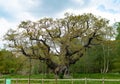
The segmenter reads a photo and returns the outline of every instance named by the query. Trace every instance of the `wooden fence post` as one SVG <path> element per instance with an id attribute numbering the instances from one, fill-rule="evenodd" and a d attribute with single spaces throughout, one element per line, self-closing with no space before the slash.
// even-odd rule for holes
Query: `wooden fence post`
<path id="1" fill-rule="evenodd" d="M 16 84 L 18 84 L 18 78 L 16 78 Z"/>
<path id="2" fill-rule="evenodd" d="M 85 84 L 87 84 L 87 78 L 85 76 Z"/>
<path id="3" fill-rule="evenodd" d="M 102 80 L 102 84 L 104 84 L 104 77 Z"/>
<path id="4" fill-rule="evenodd" d="M 55 75 L 55 84 L 57 84 L 58 80 L 57 82 L 57 75 Z"/>
<path id="5" fill-rule="evenodd" d="M 42 77 L 42 84 L 44 84 L 44 79 Z"/>
<path id="6" fill-rule="evenodd" d="M 73 78 L 70 80 L 72 80 L 72 84 L 73 84 Z"/>
<path id="7" fill-rule="evenodd" d="M 28 78 L 28 84 L 30 84 L 30 78 Z"/>
<path id="8" fill-rule="evenodd" d="M 6 77 L 4 80 L 4 84 L 6 84 Z"/>

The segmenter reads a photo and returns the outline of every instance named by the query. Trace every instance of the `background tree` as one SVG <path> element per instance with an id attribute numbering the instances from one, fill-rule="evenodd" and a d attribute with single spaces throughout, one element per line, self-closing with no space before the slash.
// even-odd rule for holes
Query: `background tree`
<path id="1" fill-rule="evenodd" d="M 103 42 L 99 45 L 97 45 L 91 48 L 87 49 L 83 57 L 77 62 L 76 63 L 76 64 L 71 66 L 70 69 L 71 73 L 105 73 L 112 72 L 113 68 L 113 63 L 116 61 L 113 59 L 119 59 L 115 56 L 116 54 L 115 55 L 116 51 L 116 48 L 115 41 L 109 41 L 109 45 L 108 43 L 106 40 L 105 42 Z M 108 45 L 109 46 L 109 50 L 108 47 Z"/>
<path id="2" fill-rule="evenodd" d="M 75 64 L 84 54 L 87 48 L 89 48 L 94 45 L 98 44 L 103 40 L 105 40 L 104 35 L 106 35 L 106 32 L 103 30 L 107 30 L 105 29 L 110 28 L 109 23 L 109 21 L 103 18 L 99 17 L 97 17 L 91 14 L 75 15 L 66 13 L 64 18 L 58 19 L 46 18 L 40 19 L 40 20 L 36 22 L 28 21 L 22 21 L 17 30 L 9 30 L 5 37 L 5 39 L 9 41 L 8 43 L 10 48 L 15 51 L 20 52 L 27 57 L 37 59 L 44 61 L 47 65 L 47 67 L 51 69 L 56 75 L 60 74 L 65 75 L 63 74 L 68 74 L 68 69 L 71 64 Z"/>
<path id="3" fill-rule="evenodd" d="M 116 22 L 114 25 L 114 29 L 115 27 L 117 31 L 116 32 L 116 36 L 114 44 L 115 42 L 116 45 L 115 57 L 116 56 L 114 59 L 112 69 L 113 72 L 120 72 L 120 60 L 119 62 L 120 58 L 120 22 Z"/>
<path id="4" fill-rule="evenodd" d="M 21 70 L 24 63 L 24 60 L 26 59 L 21 59 L 21 57 L 17 57 L 11 52 L 7 50 L 3 49 L 4 50 L 0 50 L 0 73 L 3 74 L 11 74 L 16 73 Z"/>

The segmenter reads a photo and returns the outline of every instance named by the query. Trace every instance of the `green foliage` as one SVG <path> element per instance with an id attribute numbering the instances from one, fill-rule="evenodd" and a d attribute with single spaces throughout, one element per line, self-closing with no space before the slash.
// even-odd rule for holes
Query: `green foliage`
<path id="1" fill-rule="evenodd" d="M 116 46 L 115 45 L 116 48 L 114 52 L 115 52 L 114 57 L 115 57 L 112 64 L 112 70 L 113 72 L 117 72 L 120 73 L 120 22 L 116 22 L 114 25 L 117 30 L 116 39 L 115 37 L 115 42 L 114 42 Z"/>
<path id="2" fill-rule="evenodd" d="M 0 66 L 1 64 L 0 69 L 0 73 L 5 73 L 5 74 L 9 73 L 9 72 L 11 68 L 15 68 L 15 63 L 16 59 L 11 52 L 5 50 L 1 50 L 0 53 Z"/>
<path id="3" fill-rule="evenodd" d="M 97 45 L 91 48 L 87 49 L 87 50 L 83 57 L 77 62 L 75 63 L 77 64 L 73 65 L 70 67 L 71 73 L 77 73 L 75 72 L 80 73 L 103 73 L 112 72 L 114 68 L 113 67 L 115 62 L 117 62 L 114 60 L 119 58 L 116 56 L 116 48 L 115 41 L 105 41 L 107 42 L 103 42 L 101 45 Z M 104 70 L 106 71 L 107 69 L 107 72 L 103 72 Z M 116 67 L 117 69 L 120 67 Z"/>
<path id="4" fill-rule="evenodd" d="M 24 64 L 25 58 L 22 56 L 18 56 L 15 54 L 14 54 L 11 52 L 7 50 L 4 49 L 0 51 L 0 73 L 5 74 L 15 74 L 20 71 L 22 70 Z M 22 59 L 22 57 L 23 57 L 23 58 Z"/>

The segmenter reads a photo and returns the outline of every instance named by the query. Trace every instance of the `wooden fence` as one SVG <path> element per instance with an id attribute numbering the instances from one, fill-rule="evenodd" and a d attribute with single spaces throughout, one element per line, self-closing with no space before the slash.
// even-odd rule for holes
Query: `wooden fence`
<path id="1" fill-rule="evenodd" d="M 19 78 L 13 78 L 8 80 L 11 80 L 11 83 L 6 83 L 6 80 L 8 79 L 0 79 L 0 84 L 89 84 L 89 82 L 93 82 L 94 84 L 108 84 L 106 82 L 117 82 L 114 84 L 120 84 L 120 79 L 103 79 L 105 78 L 101 79 L 92 79 L 88 78 L 78 79 L 33 79 Z M 98 83 L 94 83 L 95 82 L 100 82 Z M 109 83 L 111 84 L 113 83 Z"/>

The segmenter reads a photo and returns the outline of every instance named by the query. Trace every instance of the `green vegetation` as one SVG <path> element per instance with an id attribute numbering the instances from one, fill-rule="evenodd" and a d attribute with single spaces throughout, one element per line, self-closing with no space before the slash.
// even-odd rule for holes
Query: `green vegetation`
<path id="1" fill-rule="evenodd" d="M 118 22 L 114 24 L 116 25 L 111 26 L 109 25 L 109 21 L 103 18 L 94 16 L 95 15 L 90 14 L 76 15 L 70 14 L 66 14 L 65 17 L 60 19 L 44 18 L 36 22 L 30 21 L 22 21 L 17 30 L 9 30 L 4 37 L 7 42 L 8 40 L 8 44 L 6 44 L 8 49 L 4 49 L 0 50 L 0 78 L 28 78 L 30 74 L 30 78 L 40 79 L 44 78 L 45 79 L 54 79 L 55 77 L 54 73 L 55 74 L 61 78 L 90 78 L 99 79 L 103 78 L 110 79 L 119 79 L 120 77 L 120 27 L 120 23 Z M 88 84 L 92 84 L 93 82 L 92 81 L 88 81 Z M 98 84 L 102 82 L 95 82 L 94 83 Z M 79 82 L 75 81 L 73 81 L 77 84 Z M 111 84 L 111 81 L 106 83 Z M 48 83 L 52 84 L 50 81 Z M 68 84 L 70 83 L 67 80 Z M 112 84 L 114 84 L 113 81 Z"/>
<path id="2" fill-rule="evenodd" d="M 120 79 L 120 74 L 118 73 L 109 73 L 103 74 L 97 73 L 93 73 L 89 74 L 91 73 L 83 74 L 78 73 L 74 74 L 71 74 L 71 78 L 76 78 L 74 79 L 82 78 L 86 78 L 99 79 L 105 78 L 106 79 Z M 31 78 L 35 79 L 33 78 L 38 79 L 43 79 L 41 78 L 48 79 L 54 79 L 55 77 L 55 75 L 53 74 L 40 74 L 36 75 L 31 75 L 30 78 Z M 1 77 L 0 78 L 27 78 L 30 76 L 28 75 L 4 75 Z"/>
<path id="3" fill-rule="evenodd" d="M 4 49 L 0 51 L 0 74 L 13 74 L 17 72 L 17 70 L 21 70 L 22 68 L 22 66 L 24 62 L 25 58 L 20 57 L 22 56 L 17 57 L 11 52 L 7 50 Z"/>

